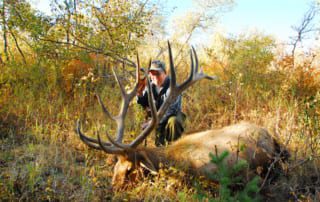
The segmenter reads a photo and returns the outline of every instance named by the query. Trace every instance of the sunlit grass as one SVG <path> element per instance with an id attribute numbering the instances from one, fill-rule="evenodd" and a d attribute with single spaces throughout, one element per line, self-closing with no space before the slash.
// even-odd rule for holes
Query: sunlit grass
<path id="1" fill-rule="evenodd" d="M 106 139 L 103 134 L 107 131 L 111 134 L 115 134 L 115 123 L 105 117 L 94 95 L 98 91 L 109 110 L 116 116 L 120 105 L 120 92 L 114 88 L 115 82 L 110 80 L 107 86 L 104 82 L 94 84 L 78 85 L 72 94 L 63 91 L 63 87 L 56 83 L 54 78 L 49 78 L 54 73 L 43 74 L 34 67 L 30 67 L 32 71 L 19 70 L 10 69 L 1 76 L 10 78 L 11 83 L 1 88 L 0 131 L 0 199 L 7 200 L 26 200 L 43 201 L 47 200 L 76 201 L 140 200 L 155 201 L 171 201 L 179 199 L 181 201 L 193 201 L 199 187 L 208 196 L 217 197 L 218 184 L 189 176 L 182 171 L 174 168 L 163 168 L 158 176 L 148 176 L 120 191 L 112 190 L 111 184 L 113 164 L 113 160 L 111 156 L 101 152 L 91 150 L 80 141 L 75 132 L 75 121 L 80 118 L 83 129 L 89 136 L 95 136 L 97 131 Z M 320 103 L 319 82 L 315 79 L 305 79 L 303 85 L 296 81 L 296 76 L 284 77 L 284 73 L 268 72 L 263 86 L 257 86 L 257 81 L 253 74 L 244 80 L 243 75 L 220 72 L 221 80 L 213 82 L 203 81 L 193 87 L 183 94 L 183 110 L 187 115 L 186 134 L 198 131 L 224 126 L 244 120 L 264 126 L 286 147 L 291 151 L 291 157 L 288 165 L 283 165 L 287 172 L 287 176 L 282 176 L 273 184 L 269 184 L 265 192 L 274 198 L 279 197 L 276 192 L 286 199 L 314 199 L 319 188 L 319 166 L 320 146 L 319 137 Z M 144 121 L 145 115 L 141 107 L 133 103 L 130 107 L 126 121 L 127 125 L 126 141 L 130 141 L 141 132 L 140 125 Z M 40 87 L 35 87 L 40 81 L 47 84 Z M 148 141 L 148 146 L 153 144 L 152 136 Z M 28 80 L 26 85 L 19 80 Z M 301 71 L 292 75 L 302 75 Z M 38 80 L 34 85 L 32 80 Z M 14 72 L 15 77 L 11 78 Z"/>

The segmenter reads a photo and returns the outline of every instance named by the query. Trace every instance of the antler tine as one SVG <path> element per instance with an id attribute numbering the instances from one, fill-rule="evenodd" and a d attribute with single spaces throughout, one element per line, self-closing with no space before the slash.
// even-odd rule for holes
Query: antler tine
<path id="1" fill-rule="evenodd" d="M 126 92 L 114 68 L 112 68 L 115 78 L 120 88 L 123 101 L 122 99 L 122 101 L 121 108 L 119 113 L 118 116 L 114 117 L 115 122 L 116 120 L 117 126 L 117 133 L 116 137 L 117 137 L 116 141 L 118 142 L 122 142 L 123 137 L 124 133 L 124 121 L 130 101 L 130 95 L 126 93 Z"/>
<path id="2" fill-rule="evenodd" d="M 198 71 L 199 67 L 197 54 L 194 47 L 192 45 L 192 50 L 194 54 L 196 62 L 195 67 L 195 72 L 196 74 L 194 80 L 200 80 L 204 78 L 211 80 L 214 80 L 218 78 L 217 76 L 210 76 L 206 74 L 203 73 L 203 69 L 201 68 L 199 73 Z"/>
<path id="3" fill-rule="evenodd" d="M 105 146 L 101 140 L 100 136 L 101 135 L 97 134 L 98 142 L 102 150 L 109 154 L 123 154 L 126 152 L 121 148 L 119 148 L 111 146 Z"/>
<path id="4" fill-rule="evenodd" d="M 188 79 L 182 83 L 179 87 L 179 91 L 180 93 L 185 90 L 199 80 L 203 79 L 203 78 L 211 80 L 217 79 L 217 77 L 215 76 L 209 76 L 203 73 L 203 72 L 202 68 L 199 73 L 199 64 L 197 54 L 193 45 L 190 51 L 191 65 L 191 69 L 190 74 Z"/>
<path id="5" fill-rule="evenodd" d="M 149 60 L 148 67 L 150 67 L 152 62 L 152 61 L 151 57 Z"/>
<path id="6" fill-rule="evenodd" d="M 90 147 L 95 149 L 99 150 L 103 149 L 99 146 L 99 141 L 95 139 L 89 137 L 85 135 L 81 132 L 80 120 L 78 118 L 77 123 L 77 127 L 76 129 L 79 136 L 82 141 Z M 104 145 L 105 146 L 111 146 L 111 144 L 103 142 L 100 143 Z"/>
<path id="7" fill-rule="evenodd" d="M 190 58 L 191 62 L 190 69 L 190 75 L 188 79 L 188 80 L 192 80 L 194 73 L 195 75 L 194 68 L 194 63 L 193 52 L 190 48 Z"/>
<path id="8" fill-rule="evenodd" d="M 139 56 L 137 54 L 136 76 L 136 81 L 135 85 L 133 89 L 130 93 L 127 94 L 122 86 L 122 85 L 119 87 L 122 89 L 123 99 L 121 106 L 121 109 L 118 116 L 115 118 L 117 123 L 117 138 L 115 141 L 119 143 L 122 143 L 122 141 L 124 134 L 125 125 L 124 120 L 126 116 L 129 106 L 130 103 L 135 96 L 138 88 L 138 84 L 140 77 L 140 72 L 139 74 L 140 66 Z M 121 83 L 119 83 L 120 86 Z"/>
<path id="9" fill-rule="evenodd" d="M 198 72 L 198 60 L 197 55 L 194 48 L 192 47 L 190 50 L 190 58 L 191 62 L 190 67 L 190 73 L 188 79 L 183 82 L 179 87 L 180 93 L 186 89 L 193 84 L 196 80 L 195 78 L 197 77 Z"/>
<path id="10" fill-rule="evenodd" d="M 190 58 L 191 62 L 190 69 L 190 74 L 187 80 L 186 81 L 185 80 L 183 84 L 180 85 L 183 86 L 185 82 L 186 83 L 187 83 L 191 82 L 193 78 L 195 73 L 194 68 L 194 62 L 193 53 L 191 49 L 190 50 Z"/>
<path id="11" fill-rule="evenodd" d="M 158 122 L 159 121 L 155 104 L 153 101 L 154 99 L 151 86 L 151 82 L 150 82 L 149 78 L 147 78 L 148 96 L 148 101 L 150 108 L 151 112 L 151 116 L 152 118 L 150 123 L 149 124 L 135 140 L 129 145 L 131 148 L 135 148 L 150 134 Z M 151 64 L 151 59 L 150 62 Z"/>
<path id="12" fill-rule="evenodd" d="M 137 60 L 136 75 L 136 83 L 134 89 L 136 89 L 138 87 L 138 83 L 140 79 L 140 67 L 141 69 L 139 55 L 137 52 Z"/>
<path id="13" fill-rule="evenodd" d="M 191 64 L 190 67 L 190 74 L 187 80 L 184 81 L 181 85 L 177 85 L 176 82 L 176 76 L 174 68 L 172 53 L 170 44 L 168 41 L 169 56 L 170 68 L 171 78 L 170 89 L 170 93 L 166 100 L 162 105 L 159 110 L 157 114 L 160 121 L 168 108 L 182 92 L 199 80 L 203 79 L 204 78 L 212 80 L 218 78 L 214 76 L 209 76 L 203 73 L 202 70 L 199 73 L 199 64 L 197 55 L 195 50 L 194 47 L 191 48 L 190 53 Z"/>
<path id="14" fill-rule="evenodd" d="M 170 80 L 170 93 L 166 100 L 161 106 L 157 113 L 157 116 L 160 121 L 161 119 L 170 105 L 178 95 L 177 92 L 176 78 L 176 74 L 175 72 L 173 59 L 171 47 L 169 40 L 167 43 L 168 45 L 169 58 L 170 74 L 171 79 Z"/>
<path id="15" fill-rule="evenodd" d="M 103 103 L 101 99 L 99 94 L 96 94 L 96 96 L 98 99 L 98 101 L 102 109 L 102 110 L 107 117 L 113 120 L 115 120 L 115 119 L 107 109 Z"/>
<path id="16" fill-rule="evenodd" d="M 119 134 L 123 134 L 124 129 L 122 129 L 124 124 L 124 120 L 121 118 L 126 115 L 125 114 L 124 110 L 121 110 L 118 116 L 117 117 L 113 117 L 107 109 L 103 103 L 99 95 L 97 94 L 98 101 L 100 105 L 101 106 L 104 113 L 107 117 L 117 122 L 118 130 L 117 137 L 118 137 L 117 141 L 121 142 L 122 140 L 122 136 L 124 136 Z M 124 100 L 122 105 L 127 105 L 129 104 L 125 104 L 128 102 L 126 98 L 127 97 L 126 93 L 124 93 L 123 98 Z M 109 140 L 111 139 L 108 136 Z M 121 85 L 120 82 L 119 85 Z M 111 143 L 113 142 L 111 141 L 110 141 Z M 99 143 L 98 141 L 97 143 Z M 124 107 L 125 109 L 125 106 Z"/>
<path id="17" fill-rule="evenodd" d="M 170 71 L 171 80 L 170 81 L 170 86 L 171 90 L 175 88 L 174 87 L 176 86 L 176 75 L 174 67 L 174 63 L 172 53 L 170 42 L 168 40 L 168 47 L 169 55 Z"/>
<path id="18" fill-rule="evenodd" d="M 120 111 L 118 116 L 116 117 L 115 118 L 117 125 L 117 130 L 116 141 L 121 143 L 124 135 L 125 123 L 125 117 L 127 113 L 130 102 L 130 100 L 127 94 L 123 98 Z"/>
<path id="19" fill-rule="evenodd" d="M 121 92 L 123 98 L 125 98 L 126 94 L 126 92 L 117 74 L 113 67 L 112 66 L 112 71 L 117 82 L 120 88 Z"/>
<path id="20" fill-rule="evenodd" d="M 137 52 L 137 58 L 136 73 L 136 78 L 135 85 L 131 92 L 128 94 L 129 98 L 130 102 L 135 95 L 136 95 L 139 84 L 140 78 L 140 69 L 141 67 L 140 62 L 139 55 Z"/>
<path id="21" fill-rule="evenodd" d="M 140 79 L 140 74 L 139 73 L 141 65 L 140 67 L 140 64 L 139 55 L 137 52 L 137 63 L 136 74 L 136 78 L 137 80 Z"/>
<path id="22" fill-rule="evenodd" d="M 195 58 L 195 62 L 194 73 L 197 73 L 198 71 L 199 66 L 197 54 L 193 46 L 191 48 Z"/>
<path id="23" fill-rule="evenodd" d="M 106 132 L 106 135 L 110 142 L 115 146 L 119 148 L 124 150 L 125 151 L 131 150 L 129 149 L 131 148 L 127 145 L 114 141 L 112 137 L 110 136 L 108 132 Z"/>

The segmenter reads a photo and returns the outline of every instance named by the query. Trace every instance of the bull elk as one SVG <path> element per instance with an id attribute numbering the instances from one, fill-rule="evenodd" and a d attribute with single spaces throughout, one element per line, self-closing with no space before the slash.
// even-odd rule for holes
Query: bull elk
<path id="1" fill-rule="evenodd" d="M 117 123 L 116 139 L 114 139 L 106 132 L 109 142 L 102 141 L 98 133 L 97 139 L 85 135 L 81 132 L 80 120 L 77 121 L 77 132 L 81 140 L 90 147 L 95 149 L 102 150 L 107 153 L 116 155 L 118 160 L 114 168 L 114 173 L 112 183 L 113 187 L 121 187 L 125 183 L 129 173 L 136 169 L 144 168 L 155 174 L 159 168 L 160 162 L 164 165 L 168 165 L 182 166 L 188 169 L 192 174 L 205 175 L 216 171 L 216 166 L 210 162 L 209 152 L 218 154 L 226 150 L 231 154 L 225 159 L 230 166 L 236 163 L 237 159 L 245 159 L 249 164 L 251 169 L 254 170 L 259 167 L 263 168 L 267 168 L 280 151 L 279 143 L 264 129 L 253 124 L 243 122 L 238 124 L 225 127 L 221 129 L 210 130 L 187 135 L 166 147 L 161 147 L 151 148 L 139 146 L 151 133 L 172 102 L 184 91 L 198 81 L 202 79 L 208 79 L 212 80 L 216 78 L 205 74 L 197 67 L 199 66 L 196 52 L 193 46 L 190 52 L 191 62 L 191 69 L 189 77 L 181 84 L 177 86 L 173 59 L 170 44 L 168 41 L 169 58 L 171 79 L 170 88 L 170 94 L 159 110 L 157 111 L 153 101 L 153 96 L 151 92 L 151 85 L 149 79 L 147 79 L 148 96 L 151 109 L 151 120 L 148 125 L 131 143 L 127 144 L 123 143 L 124 131 L 125 127 L 124 120 L 130 103 L 136 95 L 139 84 L 140 76 L 139 71 L 140 67 L 139 60 L 137 56 L 136 75 L 136 83 L 132 91 L 128 93 L 125 90 L 117 75 L 114 70 L 114 75 L 121 89 L 122 101 L 120 112 L 117 116 L 112 116 L 106 108 L 98 94 L 97 97 L 105 115 Z M 245 145 L 243 153 L 238 150 L 239 145 Z"/>

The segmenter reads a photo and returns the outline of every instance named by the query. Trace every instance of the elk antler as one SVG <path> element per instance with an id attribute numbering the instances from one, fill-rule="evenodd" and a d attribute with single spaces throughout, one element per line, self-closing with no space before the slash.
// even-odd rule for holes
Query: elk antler
<path id="1" fill-rule="evenodd" d="M 139 74 L 140 66 L 139 57 L 137 54 L 136 77 L 136 82 L 134 87 L 132 91 L 128 93 L 125 90 L 116 72 L 112 69 L 116 80 L 119 86 L 121 91 L 122 101 L 120 112 L 117 116 L 112 116 L 103 103 L 99 95 L 97 94 L 98 101 L 102 108 L 102 110 L 107 117 L 113 120 L 117 123 L 117 131 L 116 140 L 113 140 L 107 132 L 106 134 L 110 142 L 110 143 L 106 142 L 102 142 L 99 134 L 97 139 L 91 138 L 83 134 L 80 129 L 80 120 L 77 121 L 77 132 L 79 135 L 81 140 L 89 146 L 89 147 L 100 150 L 103 150 L 107 153 L 114 154 L 124 154 L 127 150 L 131 150 L 133 146 L 123 144 L 122 142 L 124 134 L 125 125 L 124 123 L 127 112 L 129 105 L 132 100 L 136 95 L 140 78 L 140 72 Z M 143 130 L 141 134 L 147 134 L 151 133 L 157 122 L 156 112 L 156 108 L 154 103 L 153 98 L 150 81 L 148 78 L 147 80 L 148 96 L 149 104 L 151 111 L 152 120 L 148 126 L 148 127 Z"/>
<path id="2" fill-rule="evenodd" d="M 98 100 L 100 104 L 105 115 L 109 118 L 113 120 L 117 123 L 117 132 L 115 141 L 107 132 L 106 135 L 110 142 L 102 142 L 100 136 L 96 139 L 88 137 L 81 132 L 80 127 L 80 120 L 77 121 L 77 132 L 79 135 L 81 140 L 89 146 L 95 149 L 103 150 L 107 153 L 114 154 L 124 154 L 133 150 L 142 143 L 145 138 L 150 134 L 159 121 L 163 116 L 168 108 L 176 99 L 181 93 L 196 82 L 204 78 L 212 80 L 216 78 L 207 75 L 203 73 L 202 69 L 198 72 L 199 68 L 197 55 L 195 49 L 192 47 L 190 51 L 191 63 L 191 71 L 188 79 L 184 81 L 181 85 L 176 85 L 176 76 L 170 43 L 168 42 L 170 69 L 171 78 L 170 83 L 170 93 L 164 102 L 157 113 L 154 101 L 149 78 L 147 78 L 148 98 L 148 102 L 151 109 L 151 114 L 152 118 L 149 124 L 139 135 L 136 139 L 129 144 L 122 143 L 124 132 L 125 126 L 124 122 L 129 105 L 132 100 L 136 95 L 140 78 L 139 69 L 140 71 L 140 65 L 139 58 L 137 55 L 136 76 L 136 82 L 134 87 L 132 91 L 128 93 L 126 92 L 115 71 L 113 70 L 114 75 L 117 82 L 120 88 L 122 97 L 122 102 L 120 111 L 117 116 L 112 116 L 110 112 L 106 108 L 103 103 L 99 95 L 97 95 Z M 150 67 L 151 60 L 149 65 Z"/>
<path id="3" fill-rule="evenodd" d="M 191 62 L 190 69 L 190 74 L 187 80 L 184 81 L 181 85 L 177 85 L 176 82 L 176 76 L 171 48 L 169 41 L 168 44 L 169 53 L 170 69 L 171 76 L 170 85 L 170 91 L 169 95 L 166 99 L 166 100 L 161 106 L 158 112 L 157 113 L 157 117 L 158 115 L 160 121 L 168 108 L 182 92 L 192 85 L 196 82 L 204 78 L 211 80 L 213 80 L 217 78 L 216 76 L 209 76 L 205 74 L 204 74 L 202 69 L 201 68 L 199 73 L 198 71 L 199 69 L 198 58 L 195 50 L 194 47 L 191 48 L 190 53 Z"/>

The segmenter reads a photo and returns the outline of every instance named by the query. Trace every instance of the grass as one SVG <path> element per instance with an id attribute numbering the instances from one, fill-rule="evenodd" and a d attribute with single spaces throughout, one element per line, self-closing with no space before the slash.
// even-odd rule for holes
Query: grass
<path id="1" fill-rule="evenodd" d="M 219 198 L 219 184 L 189 175 L 175 168 L 163 168 L 158 176 L 148 176 L 140 181 L 134 183 L 124 190 L 117 191 L 112 189 L 111 184 L 113 164 L 113 157 L 104 153 L 88 149 L 75 134 L 75 122 L 79 117 L 84 123 L 84 131 L 92 135 L 96 130 L 102 134 L 107 130 L 114 133 L 114 124 L 105 118 L 93 95 L 96 90 L 107 100 L 108 108 L 115 114 L 118 110 L 119 92 L 115 90 L 109 82 L 107 86 L 101 81 L 96 84 L 88 83 L 84 86 L 76 86 L 72 94 L 65 93 L 55 78 L 50 78 L 52 71 L 44 75 L 33 66 L 31 73 L 26 70 L 20 72 L 12 67 L 7 67 L 7 71 L 1 77 L 10 79 L 8 83 L 0 88 L 0 195 L 0 199 L 4 201 L 14 201 L 18 200 L 29 201 L 134 201 L 197 201 L 193 196 L 200 192 L 213 198 Z M 252 78 L 242 85 L 241 77 L 235 77 L 235 82 L 225 75 L 220 76 L 227 79 L 214 83 L 203 81 L 190 89 L 183 95 L 183 111 L 188 115 L 186 133 L 224 126 L 242 120 L 250 121 L 266 127 L 278 140 L 290 150 L 292 155 L 288 164 L 282 164 L 286 173 L 281 175 L 273 182 L 268 181 L 261 193 L 265 200 L 274 201 L 304 201 L 319 200 L 320 184 L 319 158 L 320 154 L 319 139 L 320 102 L 319 81 L 312 80 L 309 85 L 299 85 L 294 77 L 285 80 L 281 73 L 268 77 L 266 86 L 258 87 L 250 86 Z M 144 120 L 144 114 L 136 104 L 129 111 L 127 120 L 129 140 L 139 133 L 139 124 Z M 47 83 L 39 88 L 32 84 L 32 80 L 38 80 Z M 19 80 L 28 80 L 27 84 Z"/>

